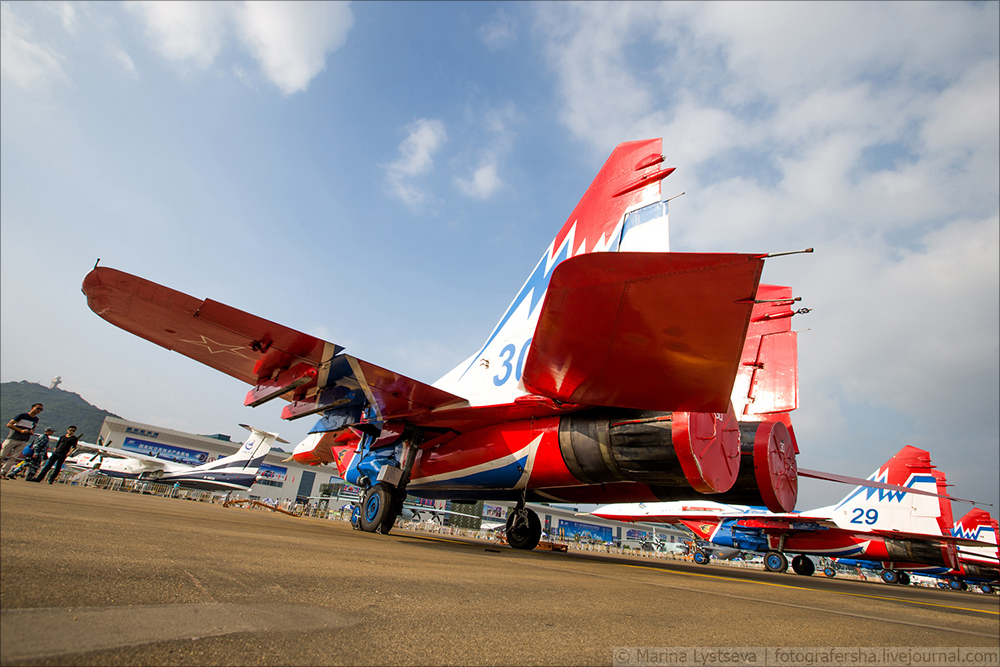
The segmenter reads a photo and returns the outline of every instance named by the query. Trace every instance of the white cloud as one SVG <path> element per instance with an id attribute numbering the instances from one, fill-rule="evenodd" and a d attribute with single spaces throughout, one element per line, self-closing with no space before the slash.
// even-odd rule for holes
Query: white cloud
<path id="1" fill-rule="evenodd" d="M 345 42 L 353 23 L 353 15 L 348 3 L 306 2 L 284 2 L 247 2 L 237 7 L 236 18 L 243 44 L 259 62 L 266 77 L 286 95 L 304 91 L 312 79 L 325 68 L 326 55 L 339 49 Z"/>
<path id="2" fill-rule="evenodd" d="M 413 209 L 430 200 L 430 193 L 413 183 L 414 179 L 430 172 L 433 168 L 433 156 L 448 138 L 444 124 L 441 120 L 420 118 L 407 126 L 408 135 L 399 146 L 400 158 L 385 166 L 387 184 L 391 193 Z"/>
<path id="3" fill-rule="evenodd" d="M 127 52 L 118 47 L 110 47 L 112 54 L 122 65 L 128 72 L 134 76 L 138 77 L 138 71 L 132 59 Z"/>
<path id="4" fill-rule="evenodd" d="M 44 88 L 58 80 L 66 80 L 66 76 L 60 63 L 61 57 L 57 52 L 43 44 L 36 42 L 31 28 L 13 13 L 9 2 L 1 2 L 0 8 L 0 73 L 21 88 L 30 89 Z"/>
<path id="5" fill-rule="evenodd" d="M 59 16 L 65 30 L 71 35 L 76 35 L 77 29 L 77 17 L 75 8 L 73 4 L 69 2 L 57 2 L 54 7 L 55 11 Z"/>
<path id="6" fill-rule="evenodd" d="M 469 156 L 458 161 L 470 165 L 463 173 L 471 172 L 471 176 L 456 176 L 453 181 L 459 191 L 469 197 L 482 200 L 488 199 L 500 191 L 506 185 L 499 172 L 501 165 L 510 150 L 516 135 L 512 127 L 522 120 L 512 102 L 500 106 L 488 109 L 484 112 L 471 114 L 478 120 L 482 119 L 485 131 L 482 142 Z"/>
<path id="7" fill-rule="evenodd" d="M 457 176 L 455 181 L 460 190 L 468 196 L 478 199 L 487 199 L 501 188 L 503 184 L 497 173 L 497 167 L 495 163 L 489 162 L 480 166 L 468 180 Z"/>
<path id="8" fill-rule="evenodd" d="M 515 40 L 517 35 L 517 22 L 513 15 L 501 7 L 489 20 L 478 29 L 477 33 L 480 39 L 490 51 L 498 51 Z"/>
<path id="9" fill-rule="evenodd" d="M 128 5 L 141 19 L 154 46 L 163 56 L 179 64 L 190 64 L 201 69 L 208 69 L 223 55 L 230 37 L 257 61 L 265 78 L 286 95 L 304 91 L 315 77 L 325 68 L 327 55 L 343 45 L 353 24 L 353 14 L 347 2 L 256 2 L 228 3 L 175 1 L 171 2 L 133 2 Z M 234 70 L 246 74 L 241 67 Z"/>
<path id="10" fill-rule="evenodd" d="M 139 16 L 154 47 L 167 59 L 181 63 L 191 63 L 202 70 L 212 65 L 222 48 L 228 28 L 230 5 L 217 3 L 186 0 L 178 0 L 170 2 L 130 2 L 127 6 Z"/>

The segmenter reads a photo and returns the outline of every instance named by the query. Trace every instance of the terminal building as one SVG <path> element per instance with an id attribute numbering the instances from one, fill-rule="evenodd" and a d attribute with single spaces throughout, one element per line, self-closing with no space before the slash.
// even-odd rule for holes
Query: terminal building
<path id="1" fill-rule="evenodd" d="M 356 498 L 358 490 L 345 484 L 333 466 L 306 466 L 291 460 L 291 453 L 272 447 L 261 467 L 257 482 L 251 487 L 247 498 L 281 504 L 311 503 L 333 510 Z M 237 453 L 243 441 L 235 441 L 226 435 L 205 436 L 186 433 L 162 427 L 107 416 L 99 434 L 106 446 L 190 465 L 200 465 Z M 691 535 L 682 529 L 667 525 L 629 524 L 592 517 L 572 506 L 553 506 L 529 503 L 539 516 L 544 534 L 550 539 L 591 543 L 630 544 L 634 546 L 656 539 L 669 545 L 691 541 Z M 475 530 L 488 530 L 503 527 L 511 502 L 483 502 L 464 504 L 447 501 L 409 498 L 410 506 L 419 511 L 421 505 L 442 524 Z M 336 503 L 320 500 L 320 496 L 330 496 Z M 432 510 L 446 510 L 435 514 Z"/>

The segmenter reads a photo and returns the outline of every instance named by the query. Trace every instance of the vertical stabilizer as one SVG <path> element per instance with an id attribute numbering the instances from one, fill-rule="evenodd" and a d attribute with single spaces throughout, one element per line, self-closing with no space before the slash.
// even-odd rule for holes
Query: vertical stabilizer
<path id="1" fill-rule="evenodd" d="M 951 502 L 946 499 L 898 491 L 858 486 L 834 508 L 832 519 L 843 529 L 866 531 L 886 530 L 933 535 L 942 535 L 939 519 L 950 515 L 950 508 L 942 505 Z M 944 484 L 944 474 L 933 471 L 929 452 L 907 445 L 866 479 L 936 493 L 941 493 L 939 484 Z"/>
<path id="2" fill-rule="evenodd" d="M 251 433 L 238 451 L 234 454 L 197 467 L 193 471 L 229 469 L 236 468 L 248 471 L 259 469 L 275 441 L 286 443 L 284 439 L 279 438 L 277 434 L 263 431 L 247 425 L 240 424 Z"/>
<path id="3" fill-rule="evenodd" d="M 980 547 L 960 546 L 958 550 L 959 557 L 963 564 L 970 564 L 995 569 L 1000 569 L 1000 550 L 997 546 L 998 542 L 998 521 L 987 512 L 979 508 L 974 508 L 956 522 L 950 531 L 953 536 L 984 542 L 993 543 L 993 547 L 984 546 Z"/>
<path id="4" fill-rule="evenodd" d="M 481 348 L 438 381 L 433 386 L 466 398 L 474 405 L 502 404 L 526 393 L 521 381 L 521 374 L 551 275 L 557 265 L 568 258 L 590 253 L 628 251 L 669 252 L 669 231 L 666 202 L 660 202 L 660 181 L 674 170 L 663 167 L 662 144 L 660 139 L 621 143 L 611 155 L 571 214 L 543 254 L 510 305 Z"/>

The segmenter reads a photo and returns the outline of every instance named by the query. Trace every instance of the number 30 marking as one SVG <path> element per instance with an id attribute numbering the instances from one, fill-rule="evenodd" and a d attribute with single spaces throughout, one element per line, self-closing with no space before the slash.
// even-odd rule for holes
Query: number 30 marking
<path id="1" fill-rule="evenodd" d="M 503 365 L 502 374 L 495 375 L 493 379 L 494 385 L 499 387 L 506 383 L 510 378 L 512 373 L 517 381 L 520 381 L 526 356 L 527 351 L 533 338 L 529 338 L 523 345 L 517 357 L 516 368 L 512 363 L 516 349 L 515 345 L 512 343 L 507 344 L 500 352 L 501 360 Z"/>

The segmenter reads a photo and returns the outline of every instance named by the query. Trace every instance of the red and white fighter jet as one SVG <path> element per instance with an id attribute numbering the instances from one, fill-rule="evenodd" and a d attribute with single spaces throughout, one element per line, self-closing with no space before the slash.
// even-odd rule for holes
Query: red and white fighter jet
<path id="1" fill-rule="evenodd" d="M 513 500 L 518 504 L 508 518 L 507 540 L 516 548 L 533 549 L 541 533 L 539 519 L 524 502 L 648 502 L 717 496 L 785 511 L 793 509 L 797 492 L 796 445 L 788 413 L 797 407 L 797 347 L 790 325 L 795 301 L 790 288 L 758 284 L 767 253 L 671 253 L 666 202 L 661 200 L 660 182 L 675 170 L 664 166 L 660 139 L 619 144 L 567 219 L 484 344 L 434 384 L 426 384 L 347 354 L 340 346 L 208 299 L 199 299 L 111 268 L 95 267 L 82 282 L 89 306 L 102 318 L 130 332 L 242 380 L 251 387 L 244 403 L 252 407 L 283 398 L 285 419 L 320 416 L 309 437 L 293 451 L 300 463 L 337 465 L 346 480 L 365 489 L 358 524 L 364 531 L 389 531 L 407 493 L 426 498 Z"/>

